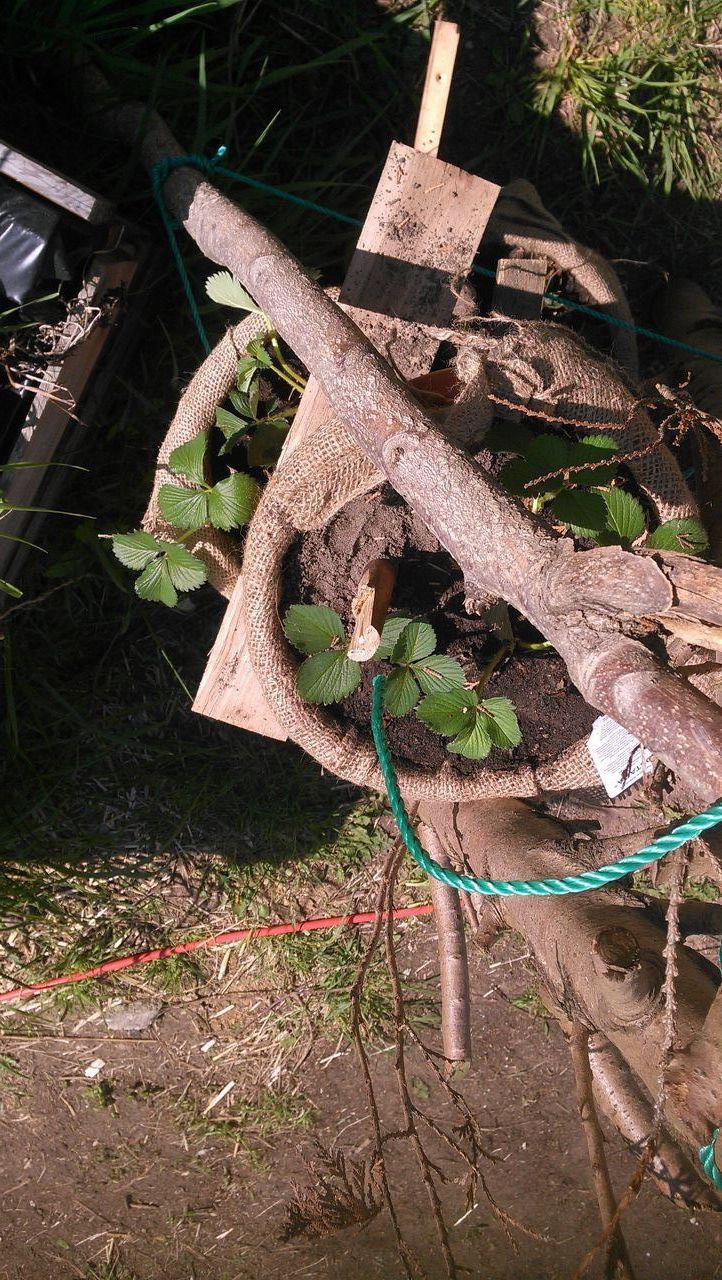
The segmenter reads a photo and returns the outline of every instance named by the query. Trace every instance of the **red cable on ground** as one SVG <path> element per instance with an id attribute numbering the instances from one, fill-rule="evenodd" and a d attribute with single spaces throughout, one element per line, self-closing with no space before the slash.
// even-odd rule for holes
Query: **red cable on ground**
<path id="1" fill-rule="evenodd" d="M 343 916 L 305 920 L 299 922 L 231 930 L 215 935 L 106 961 L 90 969 L 48 979 L 41 982 L 0 993 L 0 1002 L 13 1002 L 58 987 L 96 978 L 156 960 L 190 952 L 201 948 L 224 945 L 249 939 L 335 928 L 339 926 L 369 924 L 377 922 L 379 912 L 362 912 Z M 433 913 L 433 906 L 429 904 L 395 909 L 390 913 L 394 921 Z M 386 919 L 389 913 L 383 912 L 381 916 Z"/>

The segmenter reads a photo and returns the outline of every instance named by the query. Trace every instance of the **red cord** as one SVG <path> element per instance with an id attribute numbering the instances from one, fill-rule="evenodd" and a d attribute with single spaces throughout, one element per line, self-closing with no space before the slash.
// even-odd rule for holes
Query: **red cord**
<path id="1" fill-rule="evenodd" d="M 345 925 L 357 925 L 375 923 L 379 917 L 377 912 L 363 912 L 344 916 L 306 920 L 299 922 L 230 930 L 208 937 L 105 961 L 90 969 L 48 979 L 41 982 L 0 993 L 0 1002 L 12 1002 L 53 988 L 96 978 L 149 962 L 193 951 L 201 948 L 223 945 L 248 939 L 334 928 Z M 390 913 L 394 920 L 431 914 L 434 907 L 430 904 L 395 909 Z M 383 912 L 381 918 L 386 919 L 389 913 Z"/>

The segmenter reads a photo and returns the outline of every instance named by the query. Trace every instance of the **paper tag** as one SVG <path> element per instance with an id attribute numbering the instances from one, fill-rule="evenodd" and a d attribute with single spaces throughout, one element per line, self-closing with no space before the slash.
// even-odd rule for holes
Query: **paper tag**
<path id="1" fill-rule="evenodd" d="M 619 795 L 641 779 L 645 771 L 651 767 L 652 755 L 634 736 L 608 716 L 602 716 L 595 720 L 587 746 L 608 795 L 611 799 Z"/>

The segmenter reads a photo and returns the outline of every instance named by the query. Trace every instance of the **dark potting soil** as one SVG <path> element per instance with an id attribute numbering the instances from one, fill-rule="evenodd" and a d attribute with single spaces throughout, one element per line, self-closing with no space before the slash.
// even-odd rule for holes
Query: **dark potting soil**
<path id="1" fill-rule="evenodd" d="M 499 637 L 482 619 L 465 611 L 463 577 L 458 566 L 408 506 L 389 486 L 348 503 L 324 529 L 301 535 L 290 552 L 285 567 L 282 612 L 292 603 L 320 604 L 335 608 L 348 627 L 357 584 L 368 562 L 380 556 L 396 560 L 397 578 L 392 604 L 393 611 L 422 617 L 434 626 L 438 651 L 456 657 L 470 681 L 474 681 L 499 648 Z M 485 768 L 500 769 L 543 763 L 588 734 L 597 715 L 570 682 L 563 660 L 554 652 L 518 650 L 497 669 L 485 687 L 485 696 L 508 696 L 515 705 L 522 736 L 521 744 L 511 752 L 493 748 L 486 761 L 471 761 L 446 751 L 446 740 L 427 729 L 413 713 L 400 719 L 386 718 L 387 738 L 395 756 L 434 772 L 447 760 L 463 775 Z M 327 709 L 330 713 L 370 733 L 371 683 L 374 674 L 391 672 L 388 662 L 365 662 L 361 684 L 349 698 Z M 522 636 L 540 640 L 523 619 L 514 620 Z"/>

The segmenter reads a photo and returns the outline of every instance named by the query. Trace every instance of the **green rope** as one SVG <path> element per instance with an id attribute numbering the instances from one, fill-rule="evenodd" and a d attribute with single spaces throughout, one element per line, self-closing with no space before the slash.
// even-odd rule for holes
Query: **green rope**
<path id="1" fill-rule="evenodd" d="M 152 187 L 197 330 L 207 355 L 211 349 L 176 238 L 177 225 L 168 212 L 162 186 L 172 170 L 181 167 L 189 167 L 245 185 L 281 200 L 337 221 L 356 227 L 364 225 L 361 220 L 223 166 L 219 163 L 227 149 L 221 146 L 213 159 L 197 154 L 175 157 L 164 157 L 155 164 L 152 171 Z M 669 347 L 721 364 L 722 356 L 704 350 L 691 344 L 667 336 L 554 293 L 545 292 L 542 296 L 543 301 L 568 308 L 609 325 L 620 328 Z M 474 273 L 495 280 L 495 271 L 475 264 L 473 268 Z"/>
<path id="2" fill-rule="evenodd" d="M 418 841 L 402 799 L 383 726 L 383 699 L 385 676 L 377 675 L 373 680 L 371 725 L 378 758 L 388 793 L 390 805 L 404 843 L 411 854 L 429 875 L 451 887 L 468 892 L 489 895 L 557 895 L 598 889 L 656 861 L 706 830 L 722 822 L 722 801 L 636 852 L 614 863 L 578 875 L 538 880 L 488 880 L 476 878 L 441 867 L 434 862 Z"/>
<path id="3" fill-rule="evenodd" d="M 720 1129 L 718 1127 L 713 1133 L 711 1140 L 709 1144 L 700 1148 L 699 1157 L 703 1168 L 708 1177 L 717 1189 L 722 1190 L 722 1170 L 716 1162 L 715 1158 L 714 1145 L 720 1133 Z"/>

